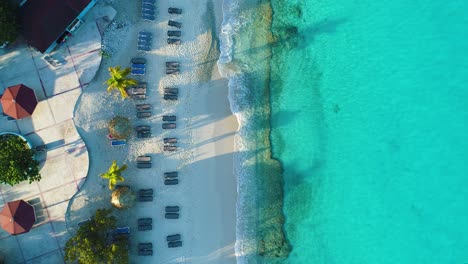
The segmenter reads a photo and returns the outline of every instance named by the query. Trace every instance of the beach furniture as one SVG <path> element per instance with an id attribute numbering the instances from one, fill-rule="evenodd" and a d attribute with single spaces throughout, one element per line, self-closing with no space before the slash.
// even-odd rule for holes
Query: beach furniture
<path id="1" fill-rule="evenodd" d="M 146 88 L 141 88 L 131 87 L 127 89 L 127 92 L 130 96 L 135 95 L 145 95 L 146 93 Z"/>
<path id="2" fill-rule="evenodd" d="M 168 248 L 172 248 L 181 247 L 182 245 L 182 241 L 175 241 L 173 242 L 168 242 Z"/>
<path id="3" fill-rule="evenodd" d="M 142 7 L 142 12 L 148 12 L 153 14 L 154 16 L 156 9 L 155 5 L 149 4 L 143 4 Z"/>
<path id="4" fill-rule="evenodd" d="M 151 163 L 137 163 L 137 168 L 141 169 L 142 168 L 150 168 L 152 167 Z"/>
<path id="5" fill-rule="evenodd" d="M 166 68 L 179 68 L 180 64 L 181 63 L 172 61 L 170 62 L 166 62 L 165 65 L 166 63 Z"/>
<path id="6" fill-rule="evenodd" d="M 177 146 L 173 145 L 165 145 L 163 149 L 165 150 L 163 151 L 171 151 L 169 152 L 175 151 L 177 150 Z"/>
<path id="7" fill-rule="evenodd" d="M 139 43 L 140 41 L 145 42 L 151 43 L 152 42 L 152 38 L 151 36 L 147 36 L 139 35 L 138 39 Z"/>
<path id="8" fill-rule="evenodd" d="M 150 51 L 151 49 L 151 47 L 146 45 L 138 45 L 138 51 Z"/>
<path id="9" fill-rule="evenodd" d="M 139 47 L 147 47 L 151 48 L 151 43 L 150 41 L 140 40 L 139 40 L 137 44 Z"/>
<path id="10" fill-rule="evenodd" d="M 178 185 L 178 179 L 165 179 L 164 182 L 165 185 Z"/>
<path id="11" fill-rule="evenodd" d="M 164 93 L 169 94 L 178 94 L 179 90 L 178 88 L 164 88 Z"/>
<path id="12" fill-rule="evenodd" d="M 168 8 L 168 13 L 171 14 L 182 14 L 182 9 L 179 8 L 175 8 L 172 7 Z"/>
<path id="13" fill-rule="evenodd" d="M 174 115 L 165 115 L 162 117 L 162 121 L 176 121 L 176 116 Z"/>
<path id="14" fill-rule="evenodd" d="M 181 71 L 179 69 L 166 69 L 166 74 L 177 74 Z"/>
<path id="15" fill-rule="evenodd" d="M 133 63 L 131 66 L 131 68 L 136 69 L 145 69 L 145 64 Z"/>
<path id="16" fill-rule="evenodd" d="M 169 235 L 166 237 L 166 241 L 169 242 L 173 242 L 182 240 L 181 239 L 181 235 L 179 234 L 175 234 L 173 235 Z"/>
<path id="17" fill-rule="evenodd" d="M 181 40 L 180 39 L 168 38 L 167 41 L 168 44 L 175 45 L 179 45 L 181 44 Z"/>
<path id="18" fill-rule="evenodd" d="M 175 129 L 176 127 L 176 123 L 163 123 L 162 126 L 163 129 Z"/>
<path id="19" fill-rule="evenodd" d="M 137 132 L 137 137 L 140 138 L 147 138 L 151 137 L 151 132 L 149 131 L 140 131 L 142 132 Z"/>
<path id="20" fill-rule="evenodd" d="M 147 37 L 152 38 L 152 33 L 150 32 L 140 31 L 139 33 L 139 37 Z"/>
<path id="21" fill-rule="evenodd" d="M 178 95 L 170 94 L 164 94 L 163 98 L 166 100 L 178 100 Z"/>
<path id="22" fill-rule="evenodd" d="M 139 250 L 138 253 L 139 256 L 152 256 L 153 254 L 153 250 Z"/>
<path id="23" fill-rule="evenodd" d="M 119 234 L 129 234 L 130 232 L 130 228 L 128 227 L 119 227 L 121 228 L 117 228 L 114 230 L 114 234 L 118 235 Z"/>
<path id="24" fill-rule="evenodd" d="M 137 57 L 136 58 L 132 58 L 131 61 L 131 63 L 140 64 L 144 64 L 146 63 L 146 59 L 145 58 Z"/>
<path id="25" fill-rule="evenodd" d="M 145 73 L 145 69 L 140 69 L 132 68 L 131 70 L 131 74 L 134 75 L 144 75 Z"/>
<path id="26" fill-rule="evenodd" d="M 138 126 L 136 128 L 137 133 L 138 132 L 145 131 L 149 131 L 151 130 L 150 126 L 142 125 Z"/>
<path id="27" fill-rule="evenodd" d="M 125 146 L 126 144 L 126 140 L 121 140 L 113 139 L 115 140 L 111 140 L 111 146 Z"/>
<path id="28" fill-rule="evenodd" d="M 148 202 L 153 201 L 153 196 L 138 196 L 138 199 L 137 200 L 141 202 Z"/>
<path id="29" fill-rule="evenodd" d="M 165 218 L 168 219 L 179 219 L 179 213 L 165 213 Z"/>
<path id="30" fill-rule="evenodd" d="M 137 112 L 137 118 L 147 118 L 151 116 L 151 112 Z"/>
<path id="31" fill-rule="evenodd" d="M 151 156 L 138 156 L 137 158 L 137 162 L 142 163 L 150 163 L 151 161 Z"/>
<path id="32" fill-rule="evenodd" d="M 131 98 L 137 100 L 144 100 L 146 99 L 146 95 L 144 94 L 135 94 L 137 95 L 132 95 Z"/>
<path id="33" fill-rule="evenodd" d="M 138 243 L 138 248 L 139 250 L 152 249 L 152 247 L 153 247 L 151 242 L 146 242 L 142 243 Z"/>
<path id="34" fill-rule="evenodd" d="M 168 213 L 178 213 L 180 208 L 178 207 L 180 206 L 166 206 L 165 208 L 165 212 Z"/>
<path id="35" fill-rule="evenodd" d="M 137 220 L 138 224 L 139 225 L 145 225 L 152 224 L 152 218 L 140 218 Z"/>
<path id="36" fill-rule="evenodd" d="M 137 168 L 140 169 L 151 169 L 151 163 L 137 163 Z"/>
<path id="37" fill-rule="evenodd" d="M 170 20 L 168 22 L 168 26 L 176 27 L 177 28 L 181 28 L 182 24 L 182 23 L 176 21 Z"/>
<path id="38" fill-rule="evenodd" d="M 150 195 L 152 196 L 154 192 L 153 189 L 139 189 L 138 191 L 138 195 Z"/>
<path id="39" fill-rule="evenodd" d="M 155 4 L 155 0 L 142 0 L 142 3 L 146 3 Z"/>
<path id="40" fill-rule="evenodd" d="M 138 227 L 138 231 L 147 231 L 152 230 L 152 225 L 139 225 Z"/>
<path id="41" fill-rule="evenodd" d="M 144 15 L 151 16 L 155 16 L 155 9 L 153 8 L 151 8 L 147 6 L 143 6 L 141 12 L 142 12 L 142 16 L 146 16 Z"/>
<path id="42" fill-rule="evenodd" d="M 177 143 L 177 138 L 164 138 L 163 141 L 165 144 L 169 144 L 170 143 L 172 144 Z"/>
<path id="43" fill-rule="evenodd" d="M 143 13 L 142 15 L 142 19 L 147 21 L 151 21 L 151 22 L 155 21 L 155 15 L 152 15 Z"/>
<path id="44" fill-rule="evenodd" d="M 177 178 L 178 176 L 178 172 L 174 172 L 176 171 L 172 172 L 165 172 L 164 175 L 166 178 Z"/>
<path id="45" fill-rule="evenodd" d="M 145 67 L 145 64 L 133 63 L 131 67 L 133 69 L 143 69 L 144 71 Z"/>
<path id="46" fill-rule="evenodd" d="M 177 31 L 169 30 L 167 32 L 167 36 L 170 37 L 181 37 L 181 31 Z"/>
<path id="47" fill-rule="evenodd" d="M 173 177 L 174 176 L 165 176 L 164 179 L 167 180 L 173 180 L 177 179 L 177 176 Z"/>
<path id="48" fill-rule="evenodd" d="M 149 110 L 151 109 L 151 105 L 149 104 L 137 104 L 136 107 L 137 111 L 144 111 Z"/>

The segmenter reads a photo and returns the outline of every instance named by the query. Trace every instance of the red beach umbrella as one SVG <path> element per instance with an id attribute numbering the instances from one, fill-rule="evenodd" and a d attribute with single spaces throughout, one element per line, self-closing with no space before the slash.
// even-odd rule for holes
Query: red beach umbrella
<path id="1" fill-rule="evenodd" d="M 35 216 L 34 209 L 31 205 L 26 202 L 22 200 L 15 200 L 17 201 L 8 202 L 0 213 L 0 219 L 1 227 L 12 235 L 16 235 L 24 233 L 29 231 L 32 227 L 35 222 Z"/>
<path id="2" fill-rule="evenodd" d="M 31 115 L 33 112 L 37 104 L 37 100 L 34 91 L 30 88 L 22 84 L 18 84 L 7 88 L 4 93 L 0 100 L 3 108 L 3 112 L 8 115 L 16 119 L 20 119 Z"/>

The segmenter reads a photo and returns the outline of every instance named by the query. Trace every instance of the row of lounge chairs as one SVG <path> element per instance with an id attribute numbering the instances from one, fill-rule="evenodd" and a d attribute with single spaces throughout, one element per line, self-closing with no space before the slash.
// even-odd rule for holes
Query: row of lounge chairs
<path id="1" fill-rule="evenodd" d="M 166 238 L 166 240 L 168 244 L 168 248 L 173 248 L 180 247 L 182 246 L 181 235 L 179 234 L 175 234 L 173 235 L 168 235 Z"/>
<path id="2" fill-rule="evenodd" d="M 147 138 L 151 137 L 151 130 L 150 126 L 142 125 L 136 127 L 137 137 L 140 138 Z"/>
<path id="3" fill-rule="evenodd" d="M 180 66 L 179 62 L 166 62 L 166 74 L 178 74 L 180 71 Z"/>
<path id="4" fill-rule="evenodd" d="M 152 33 L 143 31 L 140 31 L 138 35 L 138 51 L 149 51 L 151 50 L 152 38 Z"/>
<path id="5" fill-rule="evenodd" d="M 149 104 L 137 104 L 136 106 L 136 110 L 137 118 L 147 118 L 151 116 L 151 105 Z M 146 94 L 146 90 L 145 88 L 145 92 Z"/>
<path id="6" fill-rule="evenodd" d="M 151 156 L 139 156 L 137 159 L 137 168 L 151 168 Z"/>
<path id="7" fill-rule="evenodd" d="M 148 202 L 153 201 L 153 189 L 141 189 L 139 190 L 138 191 L 138 201 L 143 202 Z"/>
<path id="8" fill-rule="evenodd" d="M 147 231 L 152 230 L 152 218 L 139 218 L 138 221 L 138 231 Z"/>
<path id="9" fill-rule="evenodd" d="M 165 209 L 165 218 L 168 219 L 179 219 L 179 213 L 180 209 L 179 206 L 166 206 Z"/>
<path id="10" fill-rule="evenodd" d="M 167 185 L 177 185 L 179 181 L 178 178 L 178 172 L 174 172 L 176 171 L 172 172 L 165 172 L 164 175 L 164 184 Z"/>
<path id="11" fill-rule="evenodd" d="M 151 242 L 146 242 L 144 243 L 139 243 L 138 246 L 138 255 L 143 256 L 152 256 L 153 254 L 153 246 Z"/>
<path id="12" fill-rule="evenodd" d="M 146 59 L 142 58 L 133 58 L 131 61 L 131 74 L 134 75 L 145 75 L 146 71 Z"/>
<path id="13" fill-rule="evenodd" d="M 171 45 L 180 45 L 181 43 L 181 41 L 179 37 L 181 37 L 181 31 L 173 31 L 169 30 L 167 33 L 168 36 L 167 43 Z M 182 27 L 182 23 L 176 21 L 170 20 L 168 22 L 168 26 L 178 28 L 180 29 Z M 182 14 L 182 9 L 178 8 L 176 8 L 170 7 L 172 8 L 168 8 L 168 13 L 171 14 Z"/>
<path id="14" fill-rule="evenodd" d="M 155 0 L 142 0 L 142 10 L 141 8 L 142 18 L 144 20 L 151 21 L 155 21 L 156 15 L 156 11 Z"/>

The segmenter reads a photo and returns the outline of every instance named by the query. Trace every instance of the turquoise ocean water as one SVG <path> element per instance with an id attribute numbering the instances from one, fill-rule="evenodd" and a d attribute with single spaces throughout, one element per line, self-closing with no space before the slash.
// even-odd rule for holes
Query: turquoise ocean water
<path id="1" fill-rule="evenodd" d="M 273 31 L 282 41 L 272 49 L 271 115 L 273 155 L 283 164 L 285 230 L 293 249 L 285 263 L 468 263 L 468 14 L 468 1 L 418 1 L 396 0 L 390 1 L 272 0 L 273 14 Z"/>
<path id="2" fill-rule="evenodd" d="M 221 57 L 219 63 L 223 75 L 229 78 L 231 107 L 241 124 L 236 140 L 240 150 L 235 162 L 239 197 L 237 206 L 238 224 L 236 249 L 239 263 L 277 263 L 298 264 L 321 263 L 372 263 L 468 263 L 468 119 L 468 1 L 419 1 L 397 0 L 390 1 L 308 0 L 224 0 L 224 21 L 220 37 Z"/>

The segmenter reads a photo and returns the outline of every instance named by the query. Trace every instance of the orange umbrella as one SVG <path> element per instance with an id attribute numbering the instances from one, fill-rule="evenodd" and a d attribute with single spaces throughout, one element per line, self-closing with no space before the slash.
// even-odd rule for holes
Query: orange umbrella
<path id="1" fill-rule="evenodd" d="M 37 100 L 34 91 L 30 88 L 22 84 L 18 84 L 7 88 L 4 93 L 0 100 L 3 108 L 3 112 L 8 115 L 16 119 L 20 119 L 31 115 L 33 112 L 37 104 Z"/>
<path id="2" fill-rule="evenodd" d="M 27 232 L 31 229 L 35 222 L 35 216 L 34 209 L 31 205 L 26 202 L 22 200 L 15 200 L 17 201 L 8 202 L 0 213 L 0 219 L 1 227 L 11 234 L 16 235 Z"/>

